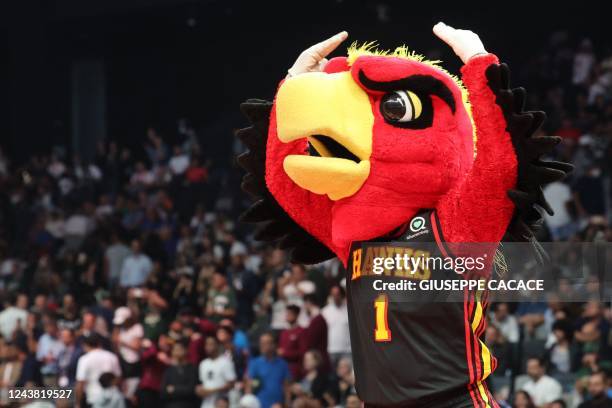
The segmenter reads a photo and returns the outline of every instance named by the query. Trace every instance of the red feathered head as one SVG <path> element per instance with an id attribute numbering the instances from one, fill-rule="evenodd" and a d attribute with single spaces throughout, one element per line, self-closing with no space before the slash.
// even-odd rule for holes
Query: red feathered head
<path id="1" fill-rule="evenodd" d="M 375 52 L 366 47 L 351 47 L 348 57 L 332 59 L 325 67 L 325 72 L 304 74 L 286 79 L 280 84 L 271 113 L 267 140 L 265 177 L 267 188 L 287 214 L 305 230 L 345 261 L 351 241 L 372 239 L 384 235 L 408 221 L 419 209 L 435 207 L 437 201 L 469 171 L 474 157 L 473 139 L 474 135 L 465 91 L 457 80 L 438 66 L 400 48 L 390 54 Z"/>

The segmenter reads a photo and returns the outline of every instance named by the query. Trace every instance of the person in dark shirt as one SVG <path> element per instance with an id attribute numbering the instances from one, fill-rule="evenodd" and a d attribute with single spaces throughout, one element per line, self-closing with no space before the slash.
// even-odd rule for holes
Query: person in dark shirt
<path id="1" fill-rule="evenodd" d="M 173 361 L 172 365 L 167 368 L 163 375 L 160 394 L 163 408 L 195 408 L 197 405 L 195 390 L 198 380 L 198 375 L 196 367 L 188 362 L 187 357 L 187 343 L 184 341 L 178 341 L 173 345 L 171 353 Z"/>
<path id="2" fill-rule="evenodd" d="M 590 398 L 581 404 L 580 404 L 578 408 L 612 408 L 612 399 L 609 398 L 607 394 L 607 375 L 602 371 L 593 373 L 589 378 L 588 385 L 588 391 Z"/>
<path id="3" fill-rule="evenodd" d="M 235 322 L 238 327 L 244 329 L 250 328 L 253 323 L 255 316 L 253 305 L 258 294 L 261 288 L 261 283 L 258 278 L 253 272 L 246 268 L 244 262 L 248 254 L 246 246 L 236 240 L 231 246 L 229 251 L 230 257 L 230 265 L 228 269 L 228 281 L 236 295 L 237 301 Z"/>
<path id="4" fill-rule="evenodd" d="M 584 176 L 578 179 L 575 186 L 575 198 L 578 210 L 581 216 L 601 215 L 605 214 L 605 201 L 604 183 L 601 169 L 598 165 L 593 165 Z"/>
<path id="5" fill-rule="evenodd" d="M 294 383 L 291 389 L 292 395 L 296 398 L 304 398 L 308 400 L 315 400 L 319 402 L 321 406 L 327 406 L 326 401 L 330 399 L 334 401 L 338 399 L 337 391 L 333 390 L 334 387 L 328 376 L 320 371 L 322 362 L 322 358 L 320 354 L 317 350 L 309 350 L 304 354 L 303 363 L 303 368 L 304 375 L 301 381 Z"/>
<path id="6" fill-rule="evenodd" d="M 286 320 L 288 327 L 280 332 L 278 354 L 288 362 L 290 371 L 293 379 L 298 380 L 302 378 L 302 371 L 303 366 L 302 361 L 304 354 L 306 350 L 305 343 L 304 329 L 297 324 L 298 317 L 300 313 L 300 307 L 296 305 L 288 305 L 286 309 Z"/>
<path id="7" fill-rule="evenodd" d="M 22 369 L 21 374 L 15 385 L 17 387 L 42 386 L 42 376 L 40 370 L 40 363 L 36 358 L 35 353 L 31 350 L 36 350 L 37 344 L 35 339 L 29 339 L 27 344 L 23 343 L 17 344 L 19 351 L 19 359 L 22 363 Z"/>
<path id="8" fill-rule="evenodd" d="M 139 406 L 144 407 L 152 406 L 159 400 L 159 396 L 163 375 L 170 361 L 169 350 L 170 352 L 170 345 L 168 336 L 162 334 L 158 339 L 158 345 L 154 344 L 151 340 L 146 339 L 142 341 L 143 348 L 141 354 L 142 373 L 138 389 L 138 396 Z"/>
<path id="9" fill-rule="evenodd" d="M 327 348 L 328 344 L 328 331 L 327 324 L 324 318 L 320 313 L 320 309 L 316 301 L 316 296 L 313 294 L 308 294 L 304 296 L 304 307 L 310 319 L 310 323 L 304 332 L 304 344 L 305 350 L 317 350 L 321 354 L 322 360 L 321 368 L 320 369 L 322 373 L 329 373 L 331 365 Z"/>
<path id="10" fill-rule="evenodd" d="M 83 353 L 82 348 L 77 344 L 74 331 L 70 329 L 63 329 L 60 333 L 60 338 L 65 348 L 58 354 L 58 386 L 66 388 L 73 388 L 76 382 L 76 369 L 78 360 Z"/>

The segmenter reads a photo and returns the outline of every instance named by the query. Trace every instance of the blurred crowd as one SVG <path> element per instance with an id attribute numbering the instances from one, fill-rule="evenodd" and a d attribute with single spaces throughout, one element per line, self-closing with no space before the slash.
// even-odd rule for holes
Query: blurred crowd
<path id="1" fill-rule="evenodd" d="M 205 137 L 183 120 L 172 135 L 163 135 L 149 127 L 140 147 L 129 148 L 113 140 L 99 143 L 94 160 L 83 161 L 60 145 L 48 154 L 34 156 L 26 163 L 14 163 L 0 151 L 0 295 L 4 307 L 0 313 L 0 406 L 10 406 L 7 391 L 13 387 L 41 386 L 74 389 L 73 399 L 66 406 L 91 407 L 320 407 L 361 407 L 355 392 L 342 267 L 336 259 L 310 267 L 288 263 L 285 252 L 254 242 L 251 228 L 235 221 L 248 202 L 239 187 L 241 174 L 230 157 L 212 157 L 203 149 Z M 610 168 L 612 153 L 612 57 L 596 53 L 590 41 L 554 33 L 547 48 L 515 71 L 516 83 L 529 89 L 529 105 L 545 109 L 550 118 L 541 132 L 564 137 L 554 157 L 577 165 L 570 179 L 551 184 L 544 191 L 556 214 L 547 217 L 541 240 L 610 242 Z M 492 304 L 486 338 L 498 360 L 498 370 L 489 379 L 492 389 L 505 407 L 612 407 L 612 341 L 610 304 L 599 299 L 580 303 L 552 299 L 546 302 Z"/>

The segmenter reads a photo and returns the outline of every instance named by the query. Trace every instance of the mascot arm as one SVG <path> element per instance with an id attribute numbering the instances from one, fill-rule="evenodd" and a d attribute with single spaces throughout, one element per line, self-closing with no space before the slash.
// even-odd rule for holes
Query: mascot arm
<path id="1" fill-rule="evenodd" d="M 514 205 L 506 192 L 514 188 L 517 180 L 517 160 L 503 111 L 497 102 L 497 96 L 493 85 L 487 77 L 488 67 L 499 66 L 497 57 L 492 54 L 481 54 L 471 58 L 462 69 L 462 78 L 468 90 L 474 124 L 476 131 L 476 156 L 472 167 L 461 183 L 447 194 L 439 203 L 437 208 L 443 232 L 449 242 L 486 242 L 495 243 L 500 241 L 504 234 L 514 211 Z"/>
<path id="2" fill-rule="evenodd" d="M 543 217 L 537 207 L 552 215 L 552 210 L 543 195 L 542 187 L 551 182 L 563 179 L 573 168 L 569 163 L 542 160 L 543 155 L 551 153 L 561 138 L 554 136 L 537 136 L 537 131 L 545 119 L 544 111 L 524 111 L 525 92 L 523 88 L 509 88 L 509 70 L 507 64 L 499 64 L 496 56 L 492 54 L 483 54 L 472 57 L 462 69 L 463 80 L 468 89 L 476 135 L 476 156 L 472 167 L 462 182 L 441 200 L 437 208 L 445 238 L 451 242 L 480 242 L 497 243 L 502 240 L 521 241 L 534 241 L 534 230 Z"/>

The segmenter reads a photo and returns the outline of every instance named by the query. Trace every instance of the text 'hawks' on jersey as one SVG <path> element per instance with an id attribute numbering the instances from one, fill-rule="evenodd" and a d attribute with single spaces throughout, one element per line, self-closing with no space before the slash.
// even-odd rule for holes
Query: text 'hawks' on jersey
<path id="1" fill-rule="evenodd" d="M 442 236 L 435 211 L 421 211 L 391 237 L 365 242 L 354 242 L 351 247 L 347 272 L 347 290 L 352 349 L 354 356 L 357 392 L 368 406 L 435 407 L 446 407 L 449 401 L 455 401 L 457 406 L 492 407 L 497 406 L 483 382 L 496 367 L 496 361 L 481 339 L 485 331 L 485 317 L 487 306 L 487 292 L 464 291 L 459 300 L 451 298 L 448 293 L 404 290 L 380 290 L 380 281 L 388 282 L 465 279 L 461 275 L 434 262 L 422 262 L 432 258 L 448 259 L 452 257 Z M 379 261 L 384 258 L 393 258 L 399 261 L 409 258 L 417 262 L 398 264 L 389 262 L 388 269 Z M 463 397 L 468 405 L 460 405 Z"/>

